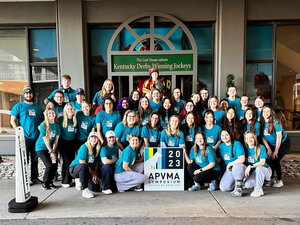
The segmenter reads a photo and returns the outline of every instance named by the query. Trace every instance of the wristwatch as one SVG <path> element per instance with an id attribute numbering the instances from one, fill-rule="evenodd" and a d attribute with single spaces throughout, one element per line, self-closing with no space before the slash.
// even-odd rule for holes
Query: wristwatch
<path id="1" fill-rule="evenodd" d="M 203 171 L 201 167 L 200 170 L 201 173 Z"/>

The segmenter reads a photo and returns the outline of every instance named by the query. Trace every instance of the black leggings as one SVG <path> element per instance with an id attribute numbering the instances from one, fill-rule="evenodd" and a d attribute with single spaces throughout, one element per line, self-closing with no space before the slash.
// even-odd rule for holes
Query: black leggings
<path id="1" fill-rule="evenodd" d="M 278 157 L 274 159 L 268 158 L 267 160 L 267 164 L 271 167 L 272 171 L 272 175 L 271 177 L 273 180 L 274 176 L 274 171 L 276 171 L 277 176 L 277 180 L 281 180 L 282 170 L 280 162 L 282 158 L 283 158 L 285 154 L 287 154 L 290 148 L 290 140 L 288 136 L 285 141 L 281 144 L 278 153 Z M 275 150 L 275 146 L 273 146 L 270 144 L 269 144 L 272 151 L 273 153 Z"/>
<path id="2" fill-rule="evenodd" d="M 74 159 L 75 157 L 76 146 L 75 145 L 75 141 L 67 141 L 60 139 L 58 143 L 58 147 L 60 154 L 61 154 L 63 163 L 62 164 L 62 184 L 70 184 L 72 181 L 72 177 L 69 172 L 69 166 Z"/>
<path id="3" fill-rule="evenodd" d="M 200 186 L 202 186 L 206 183 L 208 183 L 212 181 L 212 180 L 216 180 L 218 179 L 220 175 L 220 171 L 219 171 L 212 169 L 207 170 L 199 173 L 200 174 L 195 175 L 193 174 L 195 170 L 200 169 L 201 167 L 194 163 L 190 163 L 192 164 L 188 164 L 188 171 L 190 175 L 195 182 L 200 184 Z"/>
<path id="4" fill-rule="evenodd" d="M 52 163 L 50 156 L 50 152 L 49 154 L 48 150 L 40 150 L 42 151 L 37 151 L 37 154 L 40 159 L 41 159 L 46 168 L 45 169 L 43 179 L 44 184 L 48 185 L 52 183 L 55 175 L 57 171 L 57 163 Z"/>

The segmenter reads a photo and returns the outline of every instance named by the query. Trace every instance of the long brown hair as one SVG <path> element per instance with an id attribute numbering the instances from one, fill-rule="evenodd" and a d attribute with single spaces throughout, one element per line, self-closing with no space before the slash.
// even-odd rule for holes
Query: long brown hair
<path id="1" fill-rule="evenodd" d="M 200 148 L 199 144 L 198 146 L 195 140 L 195 143 L 193 147 L 194 151 L 194 155 L 195 159 L 198 153 L 199 149 L 202 150 L 202 154 L 201 157 L 206 157 L 207 155 L 207 150 L 206 137 L 204 133 L 202 132 L 198 132 L 197 134 L 196 132 L 195 139 L 196 141 L 196 136 L 198 135 L 202 135 L 202 136 L 204 140 L 204 149 L 200 149 Z"/>
<path id="2" fill-rule="evenodd" d="M 255 134 L 253 132 L 249 131 L 247 131 L 246 133 L 245 131 L 244 138 L 244 142 L 247 148 L 249 147 L 247 143 L 246 142 L 246 136 L 247 134 L 251 134 L 254 139 L 255 156 L 255 159 L 258 160 L 261 152 L 260 145 Z"/>
<path id="3" fill-rule="evenodd" d="M 243 127 L 243 131 L 246 132 L 246 129 L 248 122 L 245 116 L 247 111 L 252 111 L 253 116 L 250 122 L 250 131 L 254 133 L 255 131 L 255 122 L 256 122 L 254 118 L 255 116 L 255 112 L 253 108 L 252 107 L 248 107 L 245 111 L 243 120 L 242 121 Z"/>
<path id="4" fill-rule="evenodd" d="M 270 110 L 270 115 L 268 119 L 269 119 L 268 124 L 268 133 L 272 133 L 274 130 L 274 120 L 276 119 L 274 114 L 273 113 L 272 108 L 268 106 L 264 106 L 262 109 L 260 117 L 261 127 L 262 131 L 264 128 L 264 123 L 266 122 L 263 116 L 263 111 L 267 108 L 271 109 Z"/>

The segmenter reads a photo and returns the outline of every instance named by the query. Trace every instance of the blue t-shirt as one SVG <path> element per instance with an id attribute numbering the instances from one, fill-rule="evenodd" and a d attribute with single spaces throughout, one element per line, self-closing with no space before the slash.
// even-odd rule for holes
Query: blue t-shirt
<path id="1" fill-rule="evenodd" d="M 95 102 L 97 106 L 101 105 L 103 102 L 103 100 L 100 96 L 99 90 L 94 96 L 93 100 L 92 101 L 94 104 Z"/>
<path id="2" fill-rule="evenodd" d="M 244 110 L 240 108 L 236 110 L 236 117 L 238 121 L 242 120 L 244 117 L 245 111 L 247 110 Z"/>
<path id="3" fill-rule="evenodd" d="M 215 155 L 215 153 L 213 149 L 209 146 L 207 146 L 206 152 L 206 156 L 204 157 L 202 157 L 202 150 L 198 151 L 198 152 L 195 157 L 194 150 L 194 148 L 191 149 L 189 157 L 190 159 L 202 168 L 206 167 L 209 163 L 215 163 L 215 165 L 212 169 L 219 171 L 220 171 L 220 167 L 216 160 Z"/>
<path id="4" fill-rule="evenodd" d="M 224 142 L 219 145 L 217 153 L 222 158 L 226 165 L 226 166 L 231 162 L 235 160 L 240 156 L 245 155 L 244 149 L 241 143 L 240 142 L 235 140 L 232 147 L 232 144 L 231 144 L 227 146 Z"/>
<path id="5" fill-rule="evenodd" d="M 173 134 L 170 136 L 168 136 L 165 129 L 164 129 L 161 134 L 161 138 L 160 141 L 161 143 L 165 143 L 166 147 L 181 147 L 178 145 L 184 145 L 185 143 L 184 135 L 182 131 L 179 131 L 179 137 L 175 136 L 175 134 Z M 161 145 L 162 147 L 162 144 Z"/>
<path id="6" fill-rule="evenodd" d="M 213 146 L 220 140 L 221 134 L 222 129 L 221 128 L 219 125 L 214 124 L 212 128 L 210 129 L 206 128 L 206 126 L 202 126 L 204 127 L 202 129 L 206 137 L 206 143 L 210 146 L 212 147 Z"/>
<path id="7" fill-rule="evenodd" d="M 255 119 L 258 121 L 260 121 L 260 117 L 262 110 L 257 110 L 256 112 Z"/>
<path id="8" fill-rule="evenodd" d="M 60 105 L 54 104 L 54 109 L 56 113 L 56 117 L 58 120 L 58 118 L 63 116 L 63 113 L 64 105 L 58 106 Z"/>
<path id="9" fill-rule="evenodd" d="M 113 147 L 109 147 L 108 145 L 104 145 L 106 146 L 101 147 L 100 153 L 100 157 L 101 159 L 106 157 L 106 158 L 111 160 L 112 159 L 118 159 L 119 157 L 119 150 L 118 146 L 114 145 Z M 101 165 L 103 165 L 102 159 L 101 161 Z"/>
<path id="10" fill-rule="evenodd" d="M 128 136 L 130 134 L 134 134 L 138 136 L 140 136 L 140 128 L 138 126 L 134 126 L 130 128 L 131 127 L 125 127 L 123 123 L 124 122 L 119 122 L 121 123 L 118 123 L 115 129 L 115 137 L 119 139 L 123 146 L 124 147 L 128 146 L 129 144 L 128 139 L 129 141 Z"/>
<path id="11" fill-rule="evenodd" d="M 81 104 L 75 101 L 76 102 L 70 102 L 70 103 L 74 108 L 75 112 L 80 111 L 81 111 Z"/>
<path id="12" fill-rule="evenodd" d="M 149 114 L 145 112 L 143 112 L 142 117 L 141 119 L 140 117 L 141 121 L 141 125 L 146 125 L 148 123 L 149 119 Z"/>
<path id="13" fill-rule="evenodd" d="M 96 149 L 93 149 L 92 154 L 89 154 L 88 149 L 86 145 L 87 144 L 84 144 L 79 148 L 78 153 L 75 158 L 70 165 L 70 167 L 73 166 L 80 164 L 80 161 L 78 160 L 85 160 L 87 164 L 89 167 L 94 169 L 98 162 L 99 164 L 100 160 L 99 153 L 97 156 L 96 153 Z"/>
<path id="14" fill-rule="evenodd" d="M 99 112 L 98 112 L 96 116 L 96 124 L 98 123 L 102 124 L 101 125 L 102 130 L 101 131 L 104 136 L 108 130 L 114 130 L 119 122 L 121 121 L 121 117 L 119 112 L 115 111 L 114 111 L 111 113 L 107 113 L 107 112 L 103 110 Z"/>
<path id="15" fill-rule="evenodd" d="M 158 112 L 161 106 L 162 106 L 162 102 L 160 101 L 157 103 L 155 103 L 151 98 L 149 101 L 151 109 L 151 113 L 154 112 Z"/>
<path id="16" fill-rule="evenodd" d="M 53 99 L 54 95 L 55 95 L 56 91 L 60 90 L 61 91 L 64 93 L 64 103 L 68 103 L 71 102 L 76 101 L 76 91 L 70 87 L 67 89 L 62 88 L 56 89 L 46 98 L 49 99 Z"/>
<path id="17" fill-rule="evenodd" d="M 73 119 L 67 119 L 67 126 L 65 127 L 63 127 L 63 117 L 61 117 L 58 119 L 60 126 L 61 124 L 61 132 L 60 139 L 67 141 L 70 141 L 75 139 L 77 130 L 77 127 L 74 127 L 73 124 Z"/>
<path id="18" fill-rule="evenodd" d="M 160 117 L 160 124 L 162 128 L 166 128 L 168 124 L 169 120 L 168 114 L 170 113 L 168 112 L 166 112 L 165 115 L 164 119 L 161 114 Z"/>
<path id="19" fill-rule="evenodd" d="M 181 99 L 179 100 L 181 101 L 176 102 L 178 101 L 174 101 L 173 103 L 174 105 L 173 106 L 174 112 L 178 115 L 186 102 L 185 100 Z"/>
<path id="20" fill-rule="evenodd" d="M 47 150 L 48 152 L 48 150 L 44 142 L 43 137 L 47 135 L 46 134 L 45 123 L 41 123 L 39 127 L 40 131 L 40 134 L 37 140 L 36 145 L 36 151 Z M 50 146 L 52 146 L 56 138 L 56 136 L 60 136 L 61 130 L 61 128 L 59 124 L 55 122 L 52 124 L 50 124 L 50 129 L 49 140 Z"/>
<path id="21" fill-rule="evenodd" d="M 287 136 L 287 134 L 280 124 L 277 120 L 274 120 L 274 128 L 272 133 L 268 133 L 268 124 L 266 121 L 264 124 L 263 132 L 263 136 L 272 146 L 276 146 L 276 141 L 277 135 L 276 137 L 276 132 L 278 132 L 282 131 L 282 138 L 281 143 L 282 143 L 286 140 Z"/>
<path id="22" fill-rule="evenodd" d="M 116 164 L 115 170 L 115 174 L 117 174 L 126 171 L 123 168 L 123 162 L 127 162 L 130 169 L 133 169 L 136 158 L 137 155 L 135 150 L 134 150 L 129 146 L 127 146 L 122 152 L 119 159 Z"/>
<path id="23" fill-rule="evenodd" d="M 194 128 L 189 128 L 187 132 L 186 134 L 185 132 L 185 139 L 186 149 L 189 150 L 192 148 L 195 142 L 195 137 L 196 133 L 201 131 L 201 128 L 197 127 L 199 128 L 196 128 L 196 132 Z"/>
<path id="24" fill-rule="evenodd" d="M 257 136 L 261 135 L 260 134 L 260 123 L 259 122 L 255 122 L 254 125 L 254 134 Z M 250 128 L 250 124 L 246 124 L 246 131 L 250 131 L 251 127 Z"/>
<path id="25" fill-rule="evenodd" d="M 265 146 L 261 145 L 259 145 L 260 149 L 260 153 L 257 159 L 255 157 L 255 148 L 248 148 L 246 149 L 247 153 L 246 161 L 246 165 L 252 165 L 257 163 L 262 159 L 267 159 L 267 155 Z M 267 163 L 266 164 L 265 162 L 264 167 L 269 167 Z"/>
<path id="26" fill-rule="evenodd" d="M 230 107 L 234 107 L 236 110 L 241 108 L 240 98 L 235 98 L 233 101 L 228 98 L 226 98 L 228 101 Z"/>
<path id="27" fill-rule="evenodd" d="M 215 110 L 217 111 L 212 111 L 214 112 L 215 122 L 217 125 L 222 126 L 223 124 L 223 120 L 225 112 L 222 110 Z"/>
<path id="28" fill-rule="evenodd" d="M 11 116 L 15 116 L 18 120 L 18 124 L 24 129 L 24 133 L 25 137 L 32 140 L 36 140 L 39 136 L 39 132 L 38 127 L 43 117 L 42 108 L 37 104 L 28 104 L 24 102 L 17 103 L 19 104 L 14 105 L 11 111 Z"/>
<path id="29" fill-rule="evenodd" d="M 148 139 L 150 146 L 151 147 L 155 147 L 159 146 L 160 142 L 160 140 L 161 132 L 157 129 L 153 129 L 149 128 L 146 124 L 145 126 L 143 126 L 141 134 L 142 139 L 143 138 L 148 138 Z"/>
<path id="30" fill-rule="evenodd" d="M 84 142 L 87 140 L 89 134 L 92 130 L 92 128 L 96 128 L 95 117 L 93 116 L 85 116 L 82 111 L 78 111 L 76 114 L 77 118 L 77 133 L 76 138 L 81 141 Z"/>

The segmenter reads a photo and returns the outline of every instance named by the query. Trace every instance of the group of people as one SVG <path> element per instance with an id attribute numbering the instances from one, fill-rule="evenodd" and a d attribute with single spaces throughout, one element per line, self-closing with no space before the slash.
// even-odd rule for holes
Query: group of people
<path id="1" fill-rule="evenodd" d="M 31 180 L 33 184 L 41 183 L 44 190 L 56 188 L 53 182 L 57 169 L 59 152 L 62 162 L 62 187 L 68 188 L 72 186 L 75 179 L 75 188 L 82 191 L 82 196 L 88 198 L 94 197 L 93 192 L 101 191 L 106 194 L 130 190 L 142 191 L 142 185 L 146 178 L 143 174 L 144 166 L 143 151 L 145 147 L 180 147 L 184 149 L 184 157 L 186 162 L 185 173 L 185 188 L 191 191 L 199 191 L 208 183 L 208 190 L 212 191 L 218 188 L 222 191 L 229 192 L 234 196 L 242 196 L 243 188 L 254 188 L 250 196 L 257 197 L 264 195 L 263 185 L 278 187 L 283 186 L 280 161 L 290 148 L 290 139 L 276 118 L 274 112 L 270 106 L 265 106 L 262 98 L 258 96 L 255 100 L 254 105 L 249 104 L 249 97 L 245 95 L 237 98 L 237 90 L 235 86 L 228 87 L 227 98 L 219 100 L 217 96 L 210 96 L 206 87 L 199 92 L 193 93 L 190 99 L 183 100 L 180 88 L 173 88 L 171 96 L 165 96 L 163 89 L 164 84 L 163 79 L 159 78 L 159 72 L 156 67 L 149 70 L 150 79 L 146 80 L 142 90 L 133 90 L 128 97 L 117 98 L 112 80 L 108 79 L 103 83 L 102 89 L 95 94 L 91 105 L 85 98 L 85 93 L 83 89 L 79 88 L 75 90 L 70 87 L 71 79 L 69 75 L 62 75 L 62 87 L 53 91 L 45 101 L 46 106 L 43 114 L 41 107 L 33 102 L 34 94 L 30 87 L 25 87 L 22 93 L 24 101 L 15 105 L 11 112 L 11 123 L 14 128 L 20 125 L 24 128 L 26 148 L 31 160 Z M 38 171 L 37 160 L 38 156 L 46 167 L 42 182 L 38 178 Z"/>

